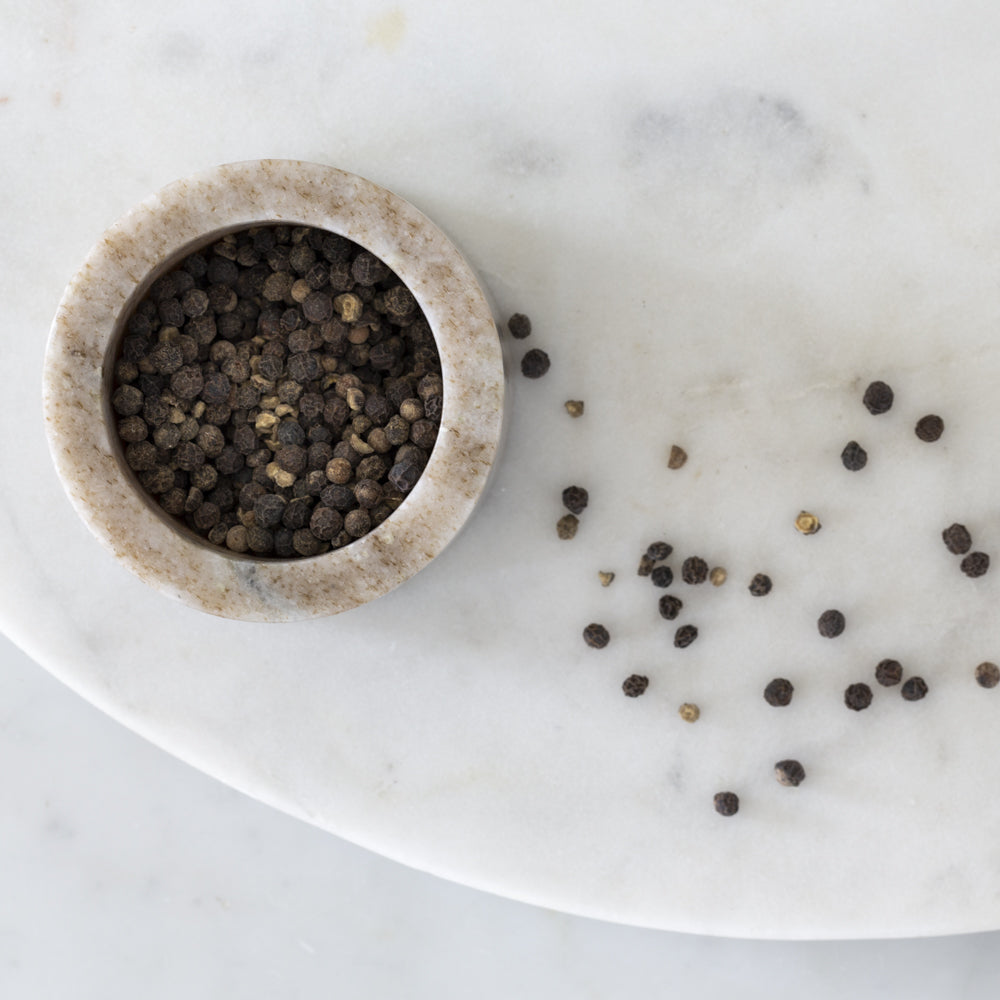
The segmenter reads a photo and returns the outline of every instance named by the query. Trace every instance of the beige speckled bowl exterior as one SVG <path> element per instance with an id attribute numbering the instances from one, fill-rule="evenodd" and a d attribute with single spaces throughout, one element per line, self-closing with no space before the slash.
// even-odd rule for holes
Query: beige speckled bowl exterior
<path id="1" fill-rule="evenodd" d="M 253 621 L 290 621 L 338 613 L 378 597 L 410 578 L 440 553 L 468 519 L 485 488 L 501 442 L 505 386 L 500 338 L 486 295 L 462 255 L 428 219 L 402 199 L 363 178 L 326 166 L 295 161 L 263 160 L 224 165 L 174 183 L 144 201 L 104 234 L 67 288 L 53 321 L 44 367 L 44 402 L 47 433 L 55 466 L 72 503 L 91 530 L 125 566 L 160 591 L 213 615 Z M 110 375 L 123 319 L 155 279 L 188 254 L 228 232 L 267 222 L 306 225 L 345 235 L 386 262 L 415 295 L 433 331 L 440 354 L 445 391 L 440 433 L 425 471 L 407 499 L 389 519 L 350 546 L 317 557 L 292 560 L 259 559 L 231 554 L 203 541 L 163 513 L 140 490 L 122 461 L 109 400 Z"/>

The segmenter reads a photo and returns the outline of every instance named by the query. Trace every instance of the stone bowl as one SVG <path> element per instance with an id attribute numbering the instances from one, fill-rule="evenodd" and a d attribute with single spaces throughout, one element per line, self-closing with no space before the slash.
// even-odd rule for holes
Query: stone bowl
<path id="1" fill-rule="evenodd" d="M 401 198 L 363 178 L 328 166 L 294 161 L 262 160 L 222 165 L 171 184 L 138 205 L 101 237 L 69 284 L 58 307 L 48 340 L 43 381 L 46 430 L 56 471 L 78 515 L 118 561 L 155 589 L 201 611 L 226 618 L 272 622 L 297 620 L 340 613 L 385 594 L 424 568 L 459 532 L 482 497 L 501 444 L 505 398 L 504 362 L 496 322 L 485 292 L 460 252 L 430 220 Z M 441 359 L 444 393 L 440 431 L 424 473 L 396 511 L 368 534 L 343 547 L 315 557 L 286 559 L 234 554 L 204 541 L 162 510 L 144 493 L 125 463 L 110 402 L 113 369 L 124 324 L 153 281 L 191 253 L 231 232 L 267 223 L 313 226 L 347 237 L 382 259 L 412 292 L 431 327 Z"/>

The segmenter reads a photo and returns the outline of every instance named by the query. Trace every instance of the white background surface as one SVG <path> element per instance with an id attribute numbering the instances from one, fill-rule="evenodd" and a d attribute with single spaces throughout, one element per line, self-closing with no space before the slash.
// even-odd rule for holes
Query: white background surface
<path id="1" fill-rule="evenodd" d="M 4 640 L 0 645 L 0 889 L 0 995 L 7 1000 L 132 1000 L 252 1000 L 333 997 L 366 1000 L 621 1000 L 662 997 L 756 1000 L 889 1000 L 992 1000 L 1000 987 L 1000 933 L 895 941 L 835 942 L 753 942 L 642 930 L 560 914 L 467 889 L 395 864 L 254 802 L 162 753 L 98 712 L 52 679 Z"/>

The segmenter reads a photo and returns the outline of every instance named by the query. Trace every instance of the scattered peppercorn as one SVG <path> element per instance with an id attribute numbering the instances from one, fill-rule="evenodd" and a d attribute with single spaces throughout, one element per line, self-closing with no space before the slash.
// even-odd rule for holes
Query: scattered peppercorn
<path id="1" fill-rule="evenodd" d="M 774 767 L 775 778 L 782 786 L 797 787 L 805 780 L 806 775 L 805 770 L 801 763 L 797 760 L 790 759 L 777 762 Z"/>
<path id="2" fill-rule="evenodd" d="M 670 567 L 662 565 L 654 568 L 651 573 L 651 581 L 654 586 L 662 588 L 670 586 L 673 581 L 673 573 Z"/>
<path id="3" fill-rule="evenodd" d="M 608 571 L 599 571 L 598 574 L 602 587 L 609 587 L 615 578 L 615 573 Z"/>
<path id="4" fill-rule="evenodd" d="M 1000 668 L 994 663 L 988 661 L 978 664 L 975 670 L 975 679 L 980 686 L 986 688 L 992 688 L 997 686 L 1000 681 Z"/>
<path id="5" fill-rule="evenodd" d="M 575 537 L 579 524 L 578 518 L 573 514 L 566 514 L 557 521 L 556 527 L 558 538 L 562 540 L 569 540 Z"/>
<path id="6" fill-rule="evenodd" d="M 872 415 L 879 415 L 885 413 L 891 408 L 894 400 L 894 393 L 890 386 L 881 381 L 873 381 L 867 388 L 863 397 L 863 403 Z"/>
<path id="7" fill-rule="evenodd" d="M 661 562 L 669 558 L 673 551 L 673 547 L 664 541 L 659 541 L 651 543 L 647 549 L 646 555 L 652 560 L 656 562 Z"/>
<path id="8" fill-rule="evenodd" d="M 866 466 L 868 458 L 867 453 L 863 447 L 856 441 L 849 441 L 841 453 L 841 459 L 844 467 L 850 471 L 858 471 L 862 469 Z"/>
<path id="9" fill-rule="evenodd" d="M 532 327 L 530 319 L 526 315 L 519 313 L 515 313 L 508 318 L 507 326 L 511 336 L 517 339 L 526 339 L 531 333 Z"/>
<path id="10" fill-rule="evenodd" d="M 949 552 L 956 555 L 962 555 L 968 552 L 972 544 L 971 536 L 966 527 L 958 523 L 954 523 L 942 532 L 942 538 Z"/>
<path id="11" fill-rule="evenodd" d="M 628 697 L 634 698 L 642 695 L 647 689 L 649 682 L 648 677 L 632 674 L 623 682 L 622 687 L 624 694 Z"/>
<path id="12" fill-rule="evenodd" d="M 674 646 L 678 648 L 685 648 L 689 646 L 694 642 L 698 635 L 698 628 L 692 625 L 685 625 L 676 630 L 674 640 Z"/>
<path id="13" fill-rule="evenodd" d="M 524 376 L 531 379 L 537 379 L 545 375 L 548 371 L 550 367 L 550 359 L 547 353 L 537 348 L 527 352 L 522 359 L 521 364 L 521 371 Z"/>
<path id="14" fill-rule="evenodd" d="M 640 559 L 636 575 L 645 577 L 650 575 L 655 565 L 654 560 L 647 554 L 643 554 Z"/>
<path id="15" fill-rule="evenodd" d="M 603 625 L 595 623 L 591 623 L 583 630 L 583 636 L 586 644 L 592 648 L 598 649 L 602 649 L 606 647 L 611 639 L 608 631 Z"/>
<path id="16" fill-rule="evenodd" d="M 684 703 L 679 707 L 678 712 L 682 720 L 691 723 L 696 722 L 700 717 L 700 709 L 696 704 L 690 703 Z"/>
<path id="17" fill-rule="evenodd" d="M 156 280 L 127 321 L 110 395 L 126 460 L 142 487 L 163 509 L 213 544 L 259 556 L 286 558 L 319 554 L 350 543 L 390 516 L 421 475 L 437 437 L 442 407 L 440 361 L 429 324 L 413 298 L 381 261 L 341 236 L 306 227 L 260 226 L 225 236 Z M 397 412 L 408 399 L 417 399 L 421 411 L 406 421 Z M 326 486 L 344 486 L 334 505 Z"/>
<path id="18" fill-rule="evenodd" d="M 821 528 L 821 524 L 818 518 L 813 514 L 806 511 L 801 511 L 794 521 L 795 527 L 801 534 L 810 535 L 817 533 Z"/>
<path id="19" fill-rule="evenodd" d="M 722 586 L 727 581 L 727 571 L 722 567 L 717 566 L 712 569 L 709 574 L 709 580 L 712 585 L 716 587 Z"/>
<path id="20" fill-rule="evenodd" d="M 695 556 L 685 559 L 682 565 L 681 575 L 685 583 L 695 585 L 703 583 L 707 579 L 709 567 L 705 561 L 699 557 Z"/>
<path id="21" fill-rule="evenodd" d="M 867 684 L 861 683 L 856 683 L 847 687 L 844 696 L 844 700 L 847 707 L 855 711 L 860 711 L 869 707 L 873 697 L 873 693 L 871 689 Z"/>
<path id="22" fill-rule="evenodd" d="M 962 560 L 960 565 L 963 573 L 972 578 L 976 578 L 982 576 L 989 570 L 990 562 L 990 558 L 988 554 L 976 551 L 965 556 Z"/>
<path id="23" fill-rule="evenodd" d="M 583 415 L 585 406 L 584 401 L 574 400 L 568 400 L 565 404 L 565 408 L 571 417 L 577 418 Z"/>
<path id="24" fill-rule="evenodd" d="M 928 686 L 922 677 L 911 677 L 904 682 L 901 689 L 901 694 L 904 699 L 908 701 L 915 701 L 923 699 L 928 692 Z"/>
<path id="25" fill-rule="evenodd" d="M 765 574 L 758 573 L 753 578 L 750 583 L 748 588 L 751 595 L 756 597 L 768 595 L 772 588 L 772 582 L 769 576 Z"/>
<path id="26" fill-rule="evenodd" d="M 581 487 L 573 485 L 563 490 L 562 495 L 562 501 L 565 507 L 574 515 L 579 515 L 587 507 L 589 499 L 588 491 Z"/>
<path id="27" fill-rule="evenodd" d="M 788 680 L 784 678 L 775 678 L 766 685 L 764 692 L 764 699 L 770 705 L 777 707 L 782 707 L 787 706 L 791 702 L 794 690 L 792 683 Z"/>
<path id="28" fill-rule="evenodd" d="M 659 600 L 659 613 L 664 619 L 671 620 L 675 620 L 678 616 L 680 611 L 683 607 L 683 603 L 680 599 L 673 595 L 663 595 Z"/>
<path id="29" fill-rule="evenodd" d="M 838 610 L 832 609 L 823 612 L 819 618 L 817 624 L 820 635 L 824 637 L 831 638 L 839 636 L 844 630 L 846 623 L 845 616 Z"/>
<path id="30" fill-rule="evenodd" d="M 877 681 L 881 686 L 890 687 L 899 684 L 902 678 L 903 669 L 901 664 L 896 659 L 883 659 L 877 665 L 875 669 L 875 677 Z"/>
<path id="31" fill-rule="evenodd" d="M 735 793 L 729 792 L 720 792 L 715 794 L 714 799 L 714 807 L 717 813 L 723 816 L 727 817 L 735 815 L 739 809 L 739 798 Z"/>
<path id="32" fill-rule="evenodd" d="M 916 436 L 922 441 L 927 442 L 935 442 L 942 436 L 944 429 L 944 423 L 941 417 L 935 414 L 931 414 L 920 418 L 915 427 Z"/>
<path id="33" fill-rule="evenodd" d="M 667 464 L 669 469 L 674 470 L 681 468 L 686 462 L 688 457 L 686 451 L 682 448 L 675 444 L 671 446 Z"/>

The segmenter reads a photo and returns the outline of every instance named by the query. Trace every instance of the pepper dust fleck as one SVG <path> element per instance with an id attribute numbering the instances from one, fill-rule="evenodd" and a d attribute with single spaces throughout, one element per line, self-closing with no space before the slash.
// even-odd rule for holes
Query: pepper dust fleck
<path id="1" fill-rule="evenodd" d="M 994 663 L 986 661 L 979 664 L 975 670 L 975 677 L 976 681 L 981 687 L 988 688 L 995 688 L 1000 682 L 1000 668 Z"/>
<path id="2" fill-rule="evenodd" d="M 894 399 L 894 393 L 890 386 L 882 381 L 873 381 L 866 389 L 863 398 L 863 403 L 871 414 L 878 415 L 888 412 L 892 407 Z"/>
<path id="3" fill-rule="evenodd" d="M 531 322 L 529 317 L 520 313 L 514 313 L 509 318 L 507 324 L 508 330 L 514 339 L 525 339 L 531 334 L 532 328 Z"/>
<path id="4" fill-rule="evenodd" d="M 798 787 L 804 781 L 806 776 L 805 769 L 799 761 L 792 759 L 786 759 L 775 764 L 774 769 L 775 776 L 777 780 L 781 785 L 791 787 Z"/>
<path id="5" fill-rule="evenodd" d="M 696 722 L 700 717 L 700 709 L 696 704 L 690 703 L 683 703 L 678 710 L 678 714 L 683 721 L 691 723 Z"/>
<path id="6" fill-rule="evenodd" d="M 697 585 L 703 583 L 707 579 L 709 568 L 707 563 L 701 557 L 693 556 L 684 560 L 681 572 L 682 578 L 686 584 Z"/>
<path id="7" fill-rule="evenodd" d="M 579 525 L 579 520 L 574 514 L 566 514 L 557 521 L 556 527 L 557 535 L 560 540 L 568 540 L 572 539 L 576 536 Z"/>
<path id="8" fill-rule="evenodd" d="M 735 815 L 739 809 L 739 798 L 734 792 L 722 792 L 716 793 L 713 800 L 716 812 L 722 816 L 729 817 Z"/>
<path id="9" fill-rule="evenodd" d="M 880 661 L 875 668 L 875 677 L 880 686 L 889 687 L 899 684 L 902 678 L 903 670 L 902 665 L 895 659 L 888 658 Z"/>
<path id="10" fill-rule="evenodd" d="M 609 587 L 615 578 L 615 573 L 610 571 L 598 571 L 598 576 L 603 587 Z"/>
<path id="11" fill-rule="evenodd" d="M 521 360 L 521 370 L 524 377 L 531 379 L 538 379 L 545 375 L 549 370 L 551 362 L 547 353 L 537 348 L 528 351 Z"/>
<path id="12" fill-rule="evenodd" d="M 574 515 L 579 515 L 587 507 L 589 500 L 589 495 L 587 489 L 574 485 L 563 490 L 562 495 L 562 501 L 564 506 Z"/>
<path id="13" fill-rule="evenodd" d="M 623 682 L 622 687 L 624 694 L 628 697 L 634 698 L 642 695 L 647 689 L 649 682 L 648 677 L 636 674 L 632 674 Z"/>
<path id="14" fill-rule="evenodd" d="M 817 533 L 822 527 L 820 522 L 816 515 L 806 511 L 801 511 L 796 518 L 794 523 L 797 530 L 804 535 L 811 535 Z"/>
<path id="15" fill-rule="evenodd" d="M 771 592 L 773 585 L 769 575 L 759 573 L 754 576 L 749 585 L 748 589 L 751 595 L 756 597 L 765 596 Z"/>
<path id="16" fill-rule="evenodd" d="M 858 471 L 862 469 L 866 466 L 868 459 L 867 451 L 856 441 L 850 441 L 844 448 L 841 454 L 841 459 L 844 467 L 850 471 Z"/>
<path id="17" fill-rule="evenodd" d="M 942 436 L 944 429 L 944 423 L 942 418 L 935 414 L 930 414 L 920 418 L 915 427 L 916 436 L 922 441 L 930 443 L 935 442 Z"/>
<path id="18" fill-rule="evenodd" d="M 687 461 L 688 456 L 685 450 L 676 444 L 671 446 L 667 464 L 669 469 L 674 470 L 680 469 Z"/>
<path id="19" fill-rule="evenodd" d="M 722 586 L 727 581 L 727 571 L 722 567 L 717 566 L 717 567 L 712 568 L 709 574 L 709 580 L 712 585 L 716 587 Z"/>
<path id="20" fill-rule="evenodd" d="M 873 693 L 871 689 L 867 684 L 861 683 L 856 683 L 847 687 L 844 694 L 844 701 L 846 706 L 850 709 L 856 711 L 860 711 L 869 707 L 872 701 Z"/>
<path id="21" fill-rule="evenodd" d="M 596 623 L 590 623 L 583 631 L 584 640 L 589 647 L 597 649 L 602 649 L 606 647 L 611 639 L 608 631 L 603 625 Z"/>
<path id="22" fill-rule="evenodd" d="M 685 648 L 691 645 L 696 639 L 698 635 L 698 628 L 692 625 L 685 625 L 676 630 L 674 638 L 674 646 L 678 648 Z"/>
<path id="23" fill-rule="evenodd" d="M 775 678 L 766 685 L 764 692 L 764 699 L 770 705 L 776 707 L 784 707 L 790 704 L 793 696 L 794 688 L 791 682 L 785 678 Z"/>
<path id="24" fill-rule="evenodd" d="M 971 578 L 976 578 L 982 576 L 989 570 L 990 562 L 990 558 L 988 554 L 976 551 L 965 556 L 962 560 L 960 565 L 963 573 Z"/>
<path id="25" fill-rule="evenodd" d="M 943 541 L 949 552 L 956 555 L 965 555 L 972 546 L 971 536 L 964 524 L 954 523 L 942 532 Z"/>
<path id="26" fill-rule="evenodd" d="M 564 404 L 566 410 L 572 418 L 580 418 L 584 413 L 585 405 L 584 401 L 578 400 L 569 400 Z"/>
<path id="27" fill-rule="evenodd" d="M 916 676 L 907 679 L 903 684 L 901 690 L 901 694 L 904 699 L 908 701 L 915 701 L 923 699 L 928 692 L 928 686 L 922 677 Z"/>
<path id="28" fill-rule="evenodd" d="M 673 595 L 664 595 L 658 600 L 659 612 L 662 617 L 667 620 L 675 620 L 683 607 L 683 603 L 680 599 Z"/>
<path id="29" fill-rule="evenodd" d="M 846 625 L 846 619 L 841 611 L 834 609 L 830 609 L 822 613 L 818 620 L 817 624 L 820 635 L 824 637 L 831 638 L 837 637 L 843 633 Z"/>

